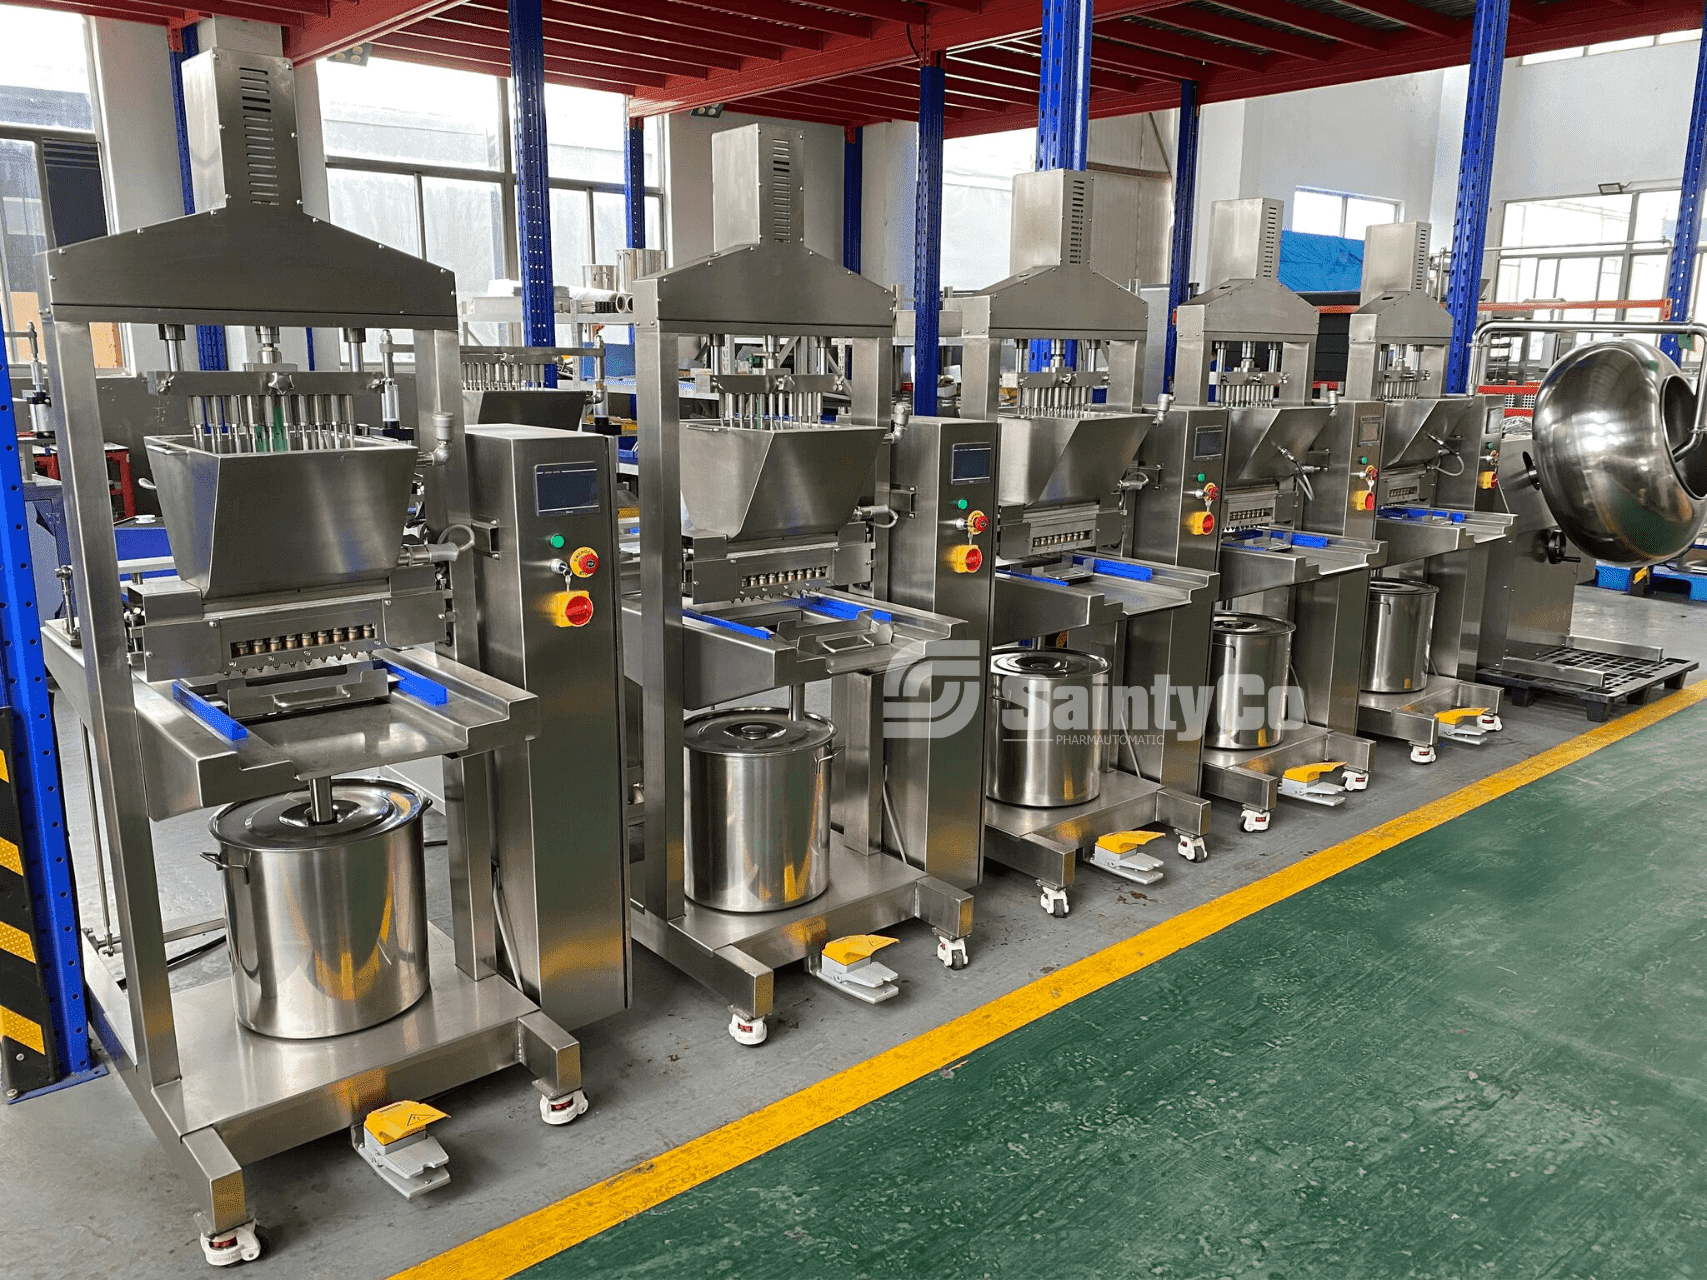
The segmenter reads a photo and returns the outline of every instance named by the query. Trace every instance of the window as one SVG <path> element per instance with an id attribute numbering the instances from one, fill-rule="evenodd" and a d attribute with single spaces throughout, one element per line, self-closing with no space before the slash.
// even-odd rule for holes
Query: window
<path id="1" fill-rule="evenodd" d="M 1644 36 L 1609 41 L 1583 46 L 1567 47 L 1524 55 L 1520 60 L 1521 65 L 1535 65 L 1600 54 L 1694 41 L 1701 37 L 1700 28 L 1663 33 L 1657 36 Z"/>
<path id="2" fill-rule="evenodd" d="M 1399 202 L 1378 198 L 1304 188 L 1298 188 L 1294 195 L 1292 231 L 1362 240 L 1368 226 L 1399 221 L 1400 207 Z"/>
<path id="3" fill-rule="evenodd" d="M 92 130 L 93 126 L 84 20 L 77 14 L 0 5 L 0 30 L 7 34 L 4 68 L 0 68 L 0 122 L 24 126 Z"/>
<path id="4" fill-rule="evenodd" d="M 520 275 L 515 223 L 515 179 L 510 142 L 513 105 L 508 83 L 499 77 L 372 59 L 365 65 L 321 62 L 321 94 L 332 221 L 399 250 L 426 258 L 456 273 L 459 297 L 487 294 L 496 280 L 514 280 Z M 613 263 L 627 241 L 623 194 L 627 138 L 625 100 L 619 95 L 547 85 L 546 94 L 554 278 L 557 284 L 582 284 L 582 267 L 593 262 Z M 648 244 L 663 244 L 661 193 L 656 183 L 657 123 L 649 119 L 643 132 L 648 186 L 645 200 Z M 498 325 L 474 325 L 474 338 L 486 342 L 508 341 Z"/>
<path id="5" fill-rule="evenodd" d="M 1013 176 L 1036 168 L 1036 130 L 1023 130 L 945 140 L 944 149 L 941 266 L 942 285 L 965 290 L 984 289 L 1009 275 Z"/>

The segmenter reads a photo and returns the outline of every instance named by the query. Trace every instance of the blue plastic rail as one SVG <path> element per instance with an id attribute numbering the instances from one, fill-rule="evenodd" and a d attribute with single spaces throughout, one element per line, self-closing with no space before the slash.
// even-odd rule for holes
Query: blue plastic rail
<path id="1" fill-rule="evenodd" d="M 682 609 L 683 617 L 715 626 L 754 638 L 768 640 L 774 638 L 769 630 L 751 626 L 713 615 L 689 609 Z"/>
<path id="2" fill-rule="evenodd" d="M 194 715 L 213 731 L 232 743 L 243 741 L 250 735 L 247 728 L 205 699 L 191 690 L 181 681 L 175 681 L 172 686 L 173 699 Z"/>

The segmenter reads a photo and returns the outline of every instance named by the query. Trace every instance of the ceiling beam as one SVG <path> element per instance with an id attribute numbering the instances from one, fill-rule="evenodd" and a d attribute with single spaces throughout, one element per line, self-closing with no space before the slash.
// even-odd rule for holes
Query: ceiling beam
<path id="1" fill-rule="evenodd" d="M 617 16 L 676 29 L 676 38 L 689 42 L 714 40 L 720 47 L 749 56 L 780 59 L 783 46 L 815 51 L 822 48 L 822 34 L 712 13 L 674 0 L 545 0 L 543 7 L 546 13 L 598 27 L 602 17 Z"/>
<path id="2" fill-rule="evenodd" d="M 1380 51 L 1391 47 L 1399 34 L 1355 23 L 1284 0 L 1215 0 L 1216 4 L 1254 16 L 1285 23 L 1293 28 L 1368 50 Z"/>
<path id="3" fill-rule="evenodd" d="M 1093 64 L 1099 62 L 1116 69 L 1129 69 L 1137 73 L 1175 79 L 1202 79 L 1211 69 L 1202 63 L 1151 50 L 1137 48 L 1118 41 L 1098 31 L 1092 44 L 1091 57 Z"/>
<path id="4" fill-rule="evenodd" d="M 453 6 L 457 0 L 367 0 L 360 4 L 340 3 L 323 18 L 314 18 L 287 32 L 284 49 L 286 56 L 299 63 L 326 56 L 373 39 L 377 35 L 396 30 L 412 21 L 431 16 Z"/>
<path id="5" fill-rule="evenodd" d="M 505 76 L 510 70 L 508 61 L 498 62 L 483 56 L 452 56 L 437 52 L 425 52 L 407 45 L 408 37 L 398 33 L 381 36 L 373 41 L 374 49 L 388 58 L 431 66 Z M 548 65 L 545 78 L 549 82 L 605 92 L 633 93 L 636 86 L 552 70 Z"/>
<path id="6" fill-rule="evenodd" d="M 1326 58 L 1335 52 L 1336 45 L 1333 41 L 1312 39 L 1303 35 L 1247 21 L 1224 14 L 1182 6 L 1151 13 L 1151 18 L 1179 26 L 1183 29 L 1236 41 L 1268 51 L 1309 58 Z"/>
<path id="7" fill-rule="evenodd" d="M 1438 36 L 1451 39 L 1468 32 L 1471 24 L 1468 19 L 1456 18 L 1424 7 L 1407 0 L 1339 0 L 1345 5 L 1393 22 Z"/>
<path id="8" fill-rule="evenodd" d="M 890 118 L 884 115 L 873 116 L 843 109 L 828 108 L 815 104 L 803 104 L 784 98 L 760 95 L 745 99 L 732 99 L 728 109 L 745 114 L 847 127 Z"/>
<path id="9" fill-rule="evenodd" d="M 782 0 L 743 0 L 733 12 L 743 16 L 800 27 L 808 30 L 846 35 L 868 40 L 872 33 L 872 20 L 868 17 L 841 13 Z M 688 4 L 703 8 L 721 18 L 732 11 L 718 8 L 708 0 L 684 0 Z"/>
<path id="10" fill-rule="evenodd" d="M 596 64 L 614 67 L 628 66 L 668 74 L 705 76 L 713 64 L 693 57 L 667 55 L 662 51 L 673 46 L 648 46 L 613 35 L 601 45 L 589 42 L 590 32 L 579 28 L 574 38 L 565 35 L 563 25 L 546 28 L 544 35 L 546 53 L 573 60 L 580 58 Z M 447 12 L 444 17 L 416 22 L 404 31 L 422 36 L 482 45 L 509 57 L 508 30 L 471 20 L 472 7 L 465 5 Z"/>
<path id="11" fill-rule="evenodd" d="M 680 59 L 704 67 L 738 70 L 745 64 L 744 59 L 734 52 L 696 47 L 685 47 L 672 29 L 635 21 L 621 22 L 611 19 L 595 28 L 574 20 L 545 16 L 543 26 L 548 36 L 611 51 L 635 49 L 650 55 Z M 472 3 L 464 3 L 445 12 L 439 20 L 460 23 L 475 23 L 502 31 L 506 50 L 508 41 L 508 13 L 501 3 L 496 6 Z M 699 70 L 683 74 L 700 75 Z M 614 23 L 614 31 L 604 28 Z"/>
<path id="12" fill-rule="evenodd" d="M 918 25 L 925 21 L 928 10 L 927 5 L 913 0 L 825 0 L 826 7 L 878 20 Z"/>
<path id="13" fill-rule="evenodd" d="M 1096 30 L 1097 35 L 1116 39 L 1140 47 L 1213 65 L 1229 66 L 1245 70 L 1260 70 L 1264 63 L 1264 56 L 1254 51 L 1204 40 L 1175 30 L 1152 27 L 1135 21 L 1118 19 L 1100 25 Z"/>
<path id="14" fill-rule="evenodd" d="M 441 54 L 449 58 L 477 61 L 499 69 L 499 74 L 507 77 L 512 67 L 508 50 L 443 40 L 416 34 L 413 30 L 387 34 L 381 38 L 387 48 L 403 48 L 419 54 Z M 632 68 L 603 69 L 576 58 L 547 53 L 546 67 L 564 74 L 633 87 L 658 87 L 665 83 L 664 75 Z"/>

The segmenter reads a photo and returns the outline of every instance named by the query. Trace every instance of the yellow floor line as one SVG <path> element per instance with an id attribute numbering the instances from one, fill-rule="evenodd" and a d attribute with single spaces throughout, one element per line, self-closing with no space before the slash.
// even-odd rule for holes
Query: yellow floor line
<path id="1" fill-rule="evenodd" d="M 1263 878 L 1185 912 L 711 1132 L 404 1271 L 392 1280 L 504 1280 L 625 1220 L 844 1115 L 985 1046 L 1004 1035 L 1400 843 L 1537 780 L 1707 698 L 1707 680 L 1666 697 Z"/>

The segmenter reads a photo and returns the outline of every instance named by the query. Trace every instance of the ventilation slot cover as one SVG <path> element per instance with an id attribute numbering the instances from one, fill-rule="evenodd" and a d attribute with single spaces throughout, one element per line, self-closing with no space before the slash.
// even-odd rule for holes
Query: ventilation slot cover
<path id="1" fill-rule="evenodd" d="M 248 201 L 257 206 L 276 206 L 280 203 L 279 158 L 276 142 L 272 92 L 267 69 L 263 67 L 241 66 L 239 76 L 244 163 Z"/>

